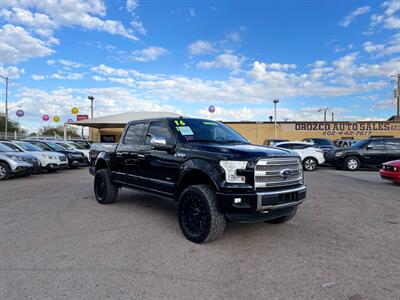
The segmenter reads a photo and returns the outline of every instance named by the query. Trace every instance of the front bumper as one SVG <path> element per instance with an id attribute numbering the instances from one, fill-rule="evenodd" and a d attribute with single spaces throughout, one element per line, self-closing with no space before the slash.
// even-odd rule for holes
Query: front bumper
<path id="1" fill-rule="evenodd" d="M 287 215 L 297 206 L 303 203 L 306 198 L 306 186 L 304 185 L 294 187 L 285 189 L 259 192 L 239 193 L 217 192 L 217 200 L 220 211 L 225 214 L 228 220 L 235 222 L 253 222 L 269 220 L 282 216 Z"/>
<path id="2" fill-rule="evenodd" d="M 385 170 L 380 169 L 379 173 L 382 179 L 389 180 L 398 183 L 400 183 L 400 172 L 397 172 Z"/>

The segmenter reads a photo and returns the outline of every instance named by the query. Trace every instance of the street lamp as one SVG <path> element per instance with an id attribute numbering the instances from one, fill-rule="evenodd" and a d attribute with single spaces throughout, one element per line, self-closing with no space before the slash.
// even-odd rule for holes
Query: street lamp
<path id="1" fill-rule="evenodd" d="M 89 94 L 88 98 L 91 103 L 90 107 L 91 113 L 91 119 L 93 119 L 94 110 L 93 105 L 94 100 L 94 96 L 90 95 Z M 93 132 L 92 134 L 93 129 L 89 128 L 89 140 L 92 141 L 93 139 Z"/>
<path id="2" fill-rule="evenodd" d="M 91 117 L 93 120 L 93 105 L 94 97 L 90 95 L 89 97 L 88 95 L 88 98 L 91 102 L 91 107 L 90 105 L 91 113 Z"/>
<path id="3" fill-rule="evenodd" d="M 8 79 L 10 79 L 6 76 L 0 75 L 0 77 L 4 79 L 6 83 L 6 87 L 5 102 L 5 134 L 5 139 L 7 139 L 8 131 Z"/>
<path id="4" fill-rule="evenodd" d="M 276 140 L 277 136 L 277 104 L 279 103 L 279 99 L 275 99 L 273 100 L 274 106 L 274 137 Z"/>

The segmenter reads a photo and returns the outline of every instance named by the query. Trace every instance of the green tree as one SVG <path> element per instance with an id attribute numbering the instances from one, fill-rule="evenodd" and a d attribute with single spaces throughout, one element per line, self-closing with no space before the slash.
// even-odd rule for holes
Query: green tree
<path id="1" fill-rule="evenodd" d="M 8 118 L 8 132 L 12 133 L 12 132 L 16 131 L 19 133 L 24 133 L 25 131 L 25 129 L 24 131 L 19 123 L 20 122 L 10 120 L 10 118 Z M 5 115 L 4 113 L 0 113 L 0 132 L 3 133 L 5 129 Z"/>
<path id="2" fill-rule="evenodd" d="M 39 130 L 39 135 L 46 136 L 53 136 L 56 134 L 59 136 L 63 137 L 64 135 L 64 127 L 62 126 L 55 126 L 57 127 L 51 126 L 45 126 Z M 67 135 L 71 137 L 72 138 L 79 138 L 80 136 L 77 129 L 74 127 L 68 126 L 67 129 Z"/>

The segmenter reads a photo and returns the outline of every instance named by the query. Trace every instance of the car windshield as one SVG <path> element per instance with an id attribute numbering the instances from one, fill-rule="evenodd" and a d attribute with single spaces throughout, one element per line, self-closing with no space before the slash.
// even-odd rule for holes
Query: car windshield
<path id="1" fill-rule="evenodd" d="M 313 143 L 320 146 L 334 146 L 333 142 L 329 140 L 321 139 L 310 139 L 309 142 L 312 143 Z"/>
<path id="2" fill-rule="evenodd" d="M 179 118 L 180 119 L 170 120 L 171 125 L 177 133 L 181 140 L 185 142 L 194 142 L 237 143 L 241 143 L 248 144 L 249 142 L 239 134 L 229 127 L 224 124 L 220 122 L 199 119 Z"/>
<path id="3" fill-rule="evenodd" d="M 16 142 L 14 143 L 23 149 L 27 151 L 43 151 L 40 148 L 36 146 L 29 143 L 21 142 Z"/>
<path id="4" fill-rule="evenodd" d="M 0 152 L 17 152 L 11 148 L 0 143 Z"/>
<path id="5" fill-rule="evenodd" d="M 62 147 L 55 143 L 51 142 L 46 142 L 46 144 L 52 148 L 57 151 L 63 151 L 66 149 Z"/>
<path id="6" fill-rule="evenodd" d="M 350 146 L 352 147 L 349 148 L 360 149 L 365 148 L 369 143 L 369 141 L 367 140 L 361 140 L 357 142 Z"/>
<path id="7" fill-rule="evenodd" d="M 74 149 L 71 145 L 64 143 L 58 143 L 56 144 L 64 148 L 65 149 L 70 150 L 74 150 Z"/>

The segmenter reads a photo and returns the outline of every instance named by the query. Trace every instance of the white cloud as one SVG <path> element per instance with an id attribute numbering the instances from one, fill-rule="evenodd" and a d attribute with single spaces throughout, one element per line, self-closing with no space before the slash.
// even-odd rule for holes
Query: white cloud
<path id="1" fill-rule="evenodd" d="M 32 80 L 36 81 L 40 81 L 45 79 L 46 77 L 43 75 L 42 75 L 35 74 L 31 75 Z"/>
<path id="2" fill-rule="evenodd" d="M 339 24 L 339 25 L 343 27 L 347 27 L 356 17 L 367 13 L 370 11 L 370 6 L 364 6 L 358 8 L 353 11 L 342 20 Z"/>
<path id="3" fill-rule="evenodd" d="M 234 31 L 236 32 L 231 32 L 227 34 L 226 35 L 226 39 L 228 39 L 230 41 L 237 43 L 241 41 L 241 36 L 240 32 Z"/>
<path id="4" fill-rule="evenodd" d="M 276 63 L 272 63 L 270 64 L 266 64 L 266 68 L 272 70 L 283 71 L 287 71 L 291 69 L 295 69 L 298 67 L 294 64 L 286 64 Z"/>
<path id="5" fill-rule="evenodd" d="M 143 25 L 141 21 L 135 20 L 131 22 L 131 25 L 134 30 L 143 35 L 146 35 L 147 33 L 147 32 Z"/>
<path id="6" fill-rule="evenodd" d="M 137 0 L 127 0 L 126 3 L 126 7 L 129 12 L 133 12 L 139 5 L 139 1 Z"/>
<path id="7" fill-rule="evenodd" d="M 14 66 L 5 67 L 0 64 L 0 75 L 7 77 L 11 79 L 18 79 L 21 75 L 25 74 L 25 70 L 24 69 L 20 69 Z"/>
<path id="8" fill-rule="evenodd" d="M 224 68 L 232 70 L 239 70 L 244 60 L 244 58 L 235 55 L 230 53 L 225 53 L 217 56 L 214 60 L 210 61 L 201 61 L 197 63 L 197 67 L 201 69 L 222 68 Z"/>
<path id="9" fill-rule="evenodd" d="M 23 61 L 33 58 L 48 56 L 54 52 L 53 50 L 46 46 L 44 42 L 32 36 L 26 31 L 22 27 L 16 26 L 10 24 L 6 24 L 0 30 L 0 40 L 2 41 L 0 44 L 0 63 L 12 64 L 16 64 Z"/>
<path id="10" fill-rule="evenodd" d="M 132 59 L 135 61 L 142 62 L 153 61 L 157 60 L 160 56 L 163 56 L 168 54 L 167 50 L 161 47 L 156 47 L 152 46 L 141 50 L 134 51 Z"/>
<path id="11" fill-rule="evenodd" d="M 191 43 L 188 47 L 188 51 L 191 56 L 194 56 L 208 54 L 212 54 L 216 52 L 216 50 L 210 42 L 202 40 L 198 40 L 198 41 Z"/>
<path id="12" fill-rule="evenodd" d="M 400 27 L 400 19 L 399 17 L 395 15 L 400 9 L 400 1 L 398 0 L 389 0 L 384 2 L 381 6 L 384 10 L 383 16 L 382 14 L 375 14 L 371 16 L 371 26 L 373 27 L 383 23 L 383 26 L 388 29 L 399 29 Z"/>
<path id="13" fill-rule="evenodd" d="M 87 65 L 70 60 L 64 59 L 60 59 L 56 60 L 52 59 L 46 61 L 47 64 L 52 66 L 55 65 L 61 65 L 68 68 L 81 68 Z"/>
<path id="14" fill-rule="evenodd" d="M 377 57 L 381 57 L 383 56 L 395 54 L 400 52 L 400 33 L 399 33 L 392 36 L 387 44 L 376 44 L 370 41 L 368 41 L 363 44 L 364 50 L 368 53 L 373 54 Z"/>

